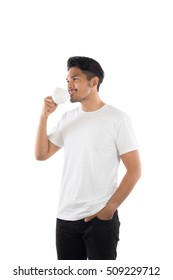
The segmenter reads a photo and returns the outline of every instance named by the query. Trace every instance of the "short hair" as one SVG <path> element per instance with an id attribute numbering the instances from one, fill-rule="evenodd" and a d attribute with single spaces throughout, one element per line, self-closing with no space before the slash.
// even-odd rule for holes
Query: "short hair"
<path id="1" fill-rule="evenodd" d="M 82 56 L 73 56 L 75 57 L 70 57 L 67 62 L 67 68 L 68 70 L 73 67 L 77 67 L 78 68 L 86 75 L 88 80 L 90 80 L 95 76 L 97 76 L 99 78 L 99 82 L 97 86 L 97 90 L 99 91 L 100 84 L 101 84 L 104 78 L 104 72 L 102 68 L 99 63 L 95 60 L 91 58 Z"/>

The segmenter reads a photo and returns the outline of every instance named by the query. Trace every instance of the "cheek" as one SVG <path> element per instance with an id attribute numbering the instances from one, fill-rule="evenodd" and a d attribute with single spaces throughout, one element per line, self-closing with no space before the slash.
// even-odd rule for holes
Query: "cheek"
<path id="1" fill-rule="evenodd" d="M 86 90 L 89 95 L 91 93 L 91 89 L 90 86 L 88 86 L 87 85 Z"/>

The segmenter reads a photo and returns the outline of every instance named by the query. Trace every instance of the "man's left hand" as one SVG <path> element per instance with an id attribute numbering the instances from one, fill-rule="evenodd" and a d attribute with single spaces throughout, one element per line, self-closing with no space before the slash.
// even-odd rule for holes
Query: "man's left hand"
<path id="1" fill-rule="evenodd" d="M 96 217 L 101 220 L 111 220 L 115 211 L 113 211 L 111 207 L 108 205 L 106 205 L 103 209 L 95 214 L 84 219 L 85 222 L 88 222 L 92 220 L 92 219 Z"/>

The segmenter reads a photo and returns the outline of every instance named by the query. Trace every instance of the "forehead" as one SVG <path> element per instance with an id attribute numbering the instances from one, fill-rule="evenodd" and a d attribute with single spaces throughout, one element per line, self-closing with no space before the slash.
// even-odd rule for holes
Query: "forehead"
<path id="1" fill-rule="evenodd" d="M 67 75 L 67 79 L 70 78 L 77 76 L 83 76 L 84 75 L 82 71 L 78 68 L 77 67 L 73 67 L 69 69 Z"/>

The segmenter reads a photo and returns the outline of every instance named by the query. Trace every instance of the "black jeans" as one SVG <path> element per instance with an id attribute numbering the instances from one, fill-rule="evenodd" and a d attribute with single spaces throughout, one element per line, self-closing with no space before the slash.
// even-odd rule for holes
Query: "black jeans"
<path id="1" fill-rule="evenodd" d="M 87 260 L 85 259 L 94 260 L 115 260 L 117 255 L 117 245 L 119 238 L 119 230 L 120 224 L 117 211 L 116 211 L 112 219 L 107 221 L 105 221 L 95 218 L 89 222 L 84 222 L 84 220 L 72 221 L 68 221 L 57 219 L 56 230 L 56 240 L 57 256 L 59 260 Z"/>

